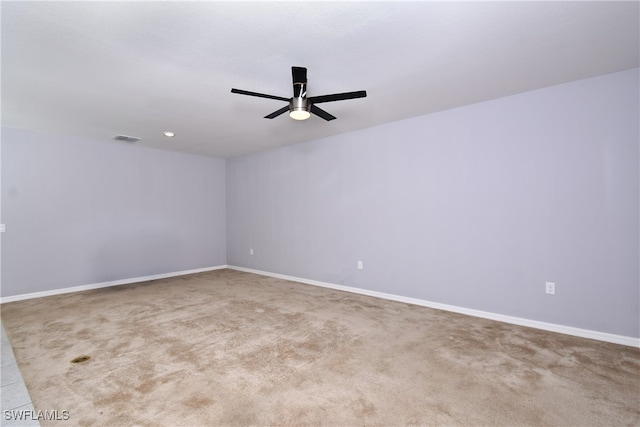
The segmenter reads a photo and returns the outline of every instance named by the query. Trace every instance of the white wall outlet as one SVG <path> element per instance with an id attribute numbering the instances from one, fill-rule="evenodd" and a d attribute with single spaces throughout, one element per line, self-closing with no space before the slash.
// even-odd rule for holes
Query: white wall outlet
<path id="1" fill-rule="evenodd" d="M 359 270 L 363 270 L 363 261 L 359 260 L 357 263 L 357 267 Z"/>
<path id="2" fill-rule="evenodd" d="M 546 282 L 545 285 L 545 290 L 546 294 L 555 294 L 555 283 L 551 282 Z"/>
<path id="3" fill-rule="evenodd" d="M 254 255 L 254 249 L 252 248 L 250 248 L 250 255 Z"/>
<path id="4" fill-rule="evenodd" d="M 6 231 L 6 227 L 5 224 L 0 224 L 0 232 L 4 232 Z"/>

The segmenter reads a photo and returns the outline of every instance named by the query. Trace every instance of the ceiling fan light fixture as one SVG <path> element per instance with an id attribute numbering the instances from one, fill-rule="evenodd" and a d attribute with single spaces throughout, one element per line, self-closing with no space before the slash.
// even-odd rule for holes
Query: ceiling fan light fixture
<path id="1" fill-rule="evenodd" d="M 298 97 L 293 97 L 290 103 L 290 117 L 295 120 L 306 120 L 311 116 L 309 111 L 311 107 L 309 103 L 306 98 Z"/>
<path id="2" fill-rule="evenodd" d="M 289 114 L 292 119 L 297 120 L 305 120 L 309 118 L 311 114 L 307 111 L 303 109 L 297 109 L 295 110 L 291 110 Z"/>

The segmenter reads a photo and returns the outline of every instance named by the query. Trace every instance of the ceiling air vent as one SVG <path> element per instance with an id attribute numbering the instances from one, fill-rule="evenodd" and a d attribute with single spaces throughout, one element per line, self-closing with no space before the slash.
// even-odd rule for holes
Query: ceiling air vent
<path id="1" fill-rule="evenodd" d="M 121 141 L 129 143 L 134 143 L 140 140 L 142 138 L 130 136 L 118 134 L 119 135 L 115 135 L 112 139 L 117 141 Z"/>

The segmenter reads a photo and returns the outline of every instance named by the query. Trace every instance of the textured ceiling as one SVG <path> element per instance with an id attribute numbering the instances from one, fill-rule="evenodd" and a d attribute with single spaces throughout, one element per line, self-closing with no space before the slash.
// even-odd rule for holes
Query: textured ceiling
<path id="1" fill-rule="evenodd" d="M 2 125 L 106 140 L 119 133 L 143 138 L 138 145 L 223 157 L 228 157 L 331 135 L 574 80 L 639 67 L 639 2 L 166 2 L 1 2 Z M 286 105 L 282 101 L 231 94 L 232 87 L 286 97 L 291 97 L 291 65 L 308 67 L 308 96 L 367 89 L 369 97 L 320 105 L 339 119 L 329 122 L 316 117 L 300 123 L 283 115 L 271 121 L 262 117 Z M 167 129 L 177 133 L 171 140 L 161 134 Z"/>

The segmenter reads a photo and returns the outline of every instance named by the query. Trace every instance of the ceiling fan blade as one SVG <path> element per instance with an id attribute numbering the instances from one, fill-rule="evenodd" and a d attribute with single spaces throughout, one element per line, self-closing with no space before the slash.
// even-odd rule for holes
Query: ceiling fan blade
<path id="1" fill-rule="evenodd" d="M 311 112 L 327 121 L 330 121 L 336 119 L 336 117 L 325 111 L 314 105 L 311 105 L 311 109 L 310 110 Z"/>
<path id="2" fill-rule="evenodd" d="M 289 102 L 289 98 L 287 98 L 271 95 L 253 92 L 232 88 L 230 92 L 245 95 L 260 97 L 265 98 L 278 100 L 285 101 Z"/>
<path id="3" fill-rule="evenodd" d="M 292 76 L 293 84 L 299 83 L 303 83 L 306 84 L 307 82 L 307 68 L 303 67 L 299 67 L 293 66 L 292 69 Z"/>
<path id="4" fill-rule="evenodd" d="M 290 110 L 288 105 L 264 117 L 265 118 L 272 119 Z"/>
<path id="5" fill-rule="evenodd" d="M 366 97 L 367 96 L 366 91 L 362 90 L 364 91 L 359 91 L 343 93 L 326 95 L 311 97 L 308 98 L 308 100 L 315 104 L 318 103 L 337 101 Z"/>

